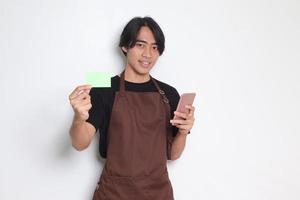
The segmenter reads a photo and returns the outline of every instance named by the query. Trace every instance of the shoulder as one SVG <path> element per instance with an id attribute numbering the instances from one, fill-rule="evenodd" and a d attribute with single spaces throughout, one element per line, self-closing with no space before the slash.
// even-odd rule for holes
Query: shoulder
<path id="1" fill-rule="evenodd" d="M 155 79 L 160 87 L 161 87 L 162 91 L 163 89 L 164 91 L 167 95 L 167 96 L 176 97 L 178 96 L 179 98 L 179 94 L 176 88 L 166 83 L 159 80 Z"/>
<path id="2" fill-rule="evenodd" d="M 169 100 L 170 105 L 171 109 L 171 116 L 173 116 L 173 110 L 174 112 L 176 108 L 180 98 L 180 96 L 176 88 L 166 83 L 159 80 L 155 79 L 158 83 L 158 84 L 163 91 L 164 91 L 166 95 Z"/>

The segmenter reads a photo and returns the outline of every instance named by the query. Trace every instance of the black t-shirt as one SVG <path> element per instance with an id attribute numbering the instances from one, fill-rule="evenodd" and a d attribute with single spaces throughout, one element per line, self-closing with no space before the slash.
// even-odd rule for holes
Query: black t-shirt
<path id="1" fill-rule="evenodd" d="M 100 155 L 104 158 L 106 158 L 107 146 L 107 135 L 109 124 L 111 114 L 116 91 L 119 91 L 120 77 L 117 75 L 111 78 L 111 88 L 92 88 L 90 92 L 92 108 L 89 111 L 89 118 L 86 120 L 95 127 L 96 131 L 100 130 L 99 131 L 100 135 L 100 141 L 99 147 Z M 167 84 L 157 80 L 159 87 L 164 91 L 166 95 L 169 100 L 171 111 L 171 120 L 174 115 L 174 111 L 175 111 L 180 98 L 179 94 L 175 88 Z M 152 80 L 142 83 L 136 83 L 125 81 L 125 90 L 139 92 L 158 92 Z M 173 125 L 173 137 L 177 134 L 178 129 Z"/>

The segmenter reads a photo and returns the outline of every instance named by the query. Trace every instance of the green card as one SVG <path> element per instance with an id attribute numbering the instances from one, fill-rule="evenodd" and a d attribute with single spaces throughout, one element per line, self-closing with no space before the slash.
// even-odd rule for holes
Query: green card
<path id="1" fill-rule="evenodd" d="M 87 72 L 85 77 L 86 83 L 92 86 L 93 87 L 100 87 L 102 88 L 111 87 L 111 73 L 107 72 Z"/>

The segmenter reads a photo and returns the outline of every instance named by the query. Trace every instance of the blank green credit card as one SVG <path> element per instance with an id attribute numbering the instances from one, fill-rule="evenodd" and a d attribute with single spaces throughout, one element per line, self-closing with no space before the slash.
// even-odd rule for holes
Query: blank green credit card
<path id="1" fill-rule="evenodd" d="M 93 87 L 99 87 L 104 88 L 111 87 L 111 73 L 107 72 L 87 72 L 85 76 L 86 83 L 92 86 Z"/>

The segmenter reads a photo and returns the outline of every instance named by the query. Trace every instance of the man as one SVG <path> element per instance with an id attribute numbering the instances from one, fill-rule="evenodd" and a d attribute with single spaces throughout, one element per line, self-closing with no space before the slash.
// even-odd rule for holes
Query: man
<path id="1" fill-rule="evenodd" d="M 165 40 L 164 35 L 158 24 L 150 17 L 137 17 L 129 21 L 122 32 L 119 45 L 126 58 L 126 63 L 124 72 L 111 78 L 111 88 L 92 88 L 88 85 L 79 86 L 69 96 L 70 102 L 74 110 L 74 117 L 70 132 L 73 147 L 80 151 L 88 147 L 98 129 L 100 134 L 100 154 L 106 161 L 99 181 L 92 200 L 130 200 L 134 199 L 141 200 L 147 199 L 156 200 L 174 200 L 173 193 L 167 170 L 167 160 L 174 160 L 180 157 L 186 142 L 186 138 L 194 123 L 194 106 L 186 106 L 189 110 L 188 114 L 175 112 L 179 99 L 179 95 L 176 89 L 151 77 L 149 73 L 159 57 L 163 53 Z M 175 114 L 181 119 L 174 120 Z"/>

